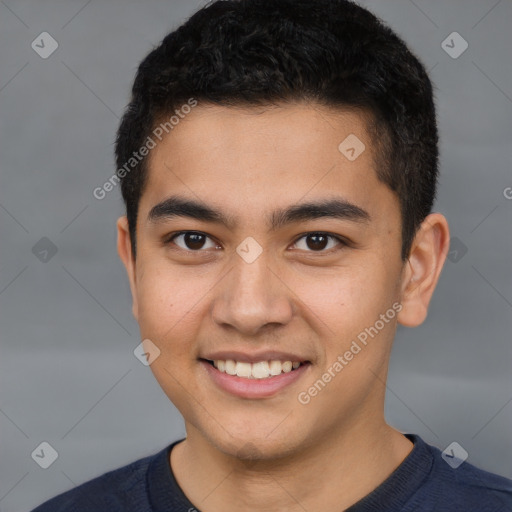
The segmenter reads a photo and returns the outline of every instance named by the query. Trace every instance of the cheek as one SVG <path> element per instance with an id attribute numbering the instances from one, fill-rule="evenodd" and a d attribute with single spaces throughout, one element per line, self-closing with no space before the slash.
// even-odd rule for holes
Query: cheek
<path id="1" fill-rule="evenodd" d="M 308 317 L 318 331 L 325 334 L 325 349 L 332 359 L 333 354 L 349 349 L 352 340 L 356 339 L 359 334 L 374 325 L 377 320 L 392 306 L 394 300 L 393 270 L 387 268 L 380 262 L 374 261 L 365 265 L 353 265 L 336 269 L 323 276 L 313 276 L 303 277 L 295 282 L 293 289 L 302 305 L 302 314 Z M 381 330 L 383 335 L 387 335 L 390 330 L 389 322 Z"/>
<path id="2" fill-rule="evenodd" d="M 139 323 L 142 335 L 151 338 L 167 342 L 171 339 L 179 338 L 184 339 L 187 333 L 192 333 L 192 321 L 203 304 L 200 299 L 204 293 L 204 288 L 195 279 L 188 279 L 176 272 L 163 271 L 155 266 L 145 271 L 139 280 L 137 295 L 139 307 Z"/>
<path id="3" fill-rule="evenodd" d="M 205 314 L 204 307 L 207 302 L 199 300 L 208 288 L 201 288 L 197 280 L 173 273 L 159 271 L 154 264 L 152 270 L 145 272 L 138 286 L 139 314 L 139 325 L 142 339 L 149 339 L 159 348 L 160 353 L 150 367 L 161 388 L 180 410 L 185 410 L 187 406 L 187 393 L 198 394 L 189 378 L 184 377 L 194 371 L 197 334 L 201 321 Z M 188 389 L 188 393 L 184 392 L 184 388 Z"/>

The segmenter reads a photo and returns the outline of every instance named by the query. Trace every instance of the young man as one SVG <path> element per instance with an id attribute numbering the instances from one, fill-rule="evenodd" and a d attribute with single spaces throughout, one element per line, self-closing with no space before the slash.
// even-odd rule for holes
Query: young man
<path id="1" fill-rule="evenodd" d="M 410 327 L 422 324 L 448 251 L 449 231 L 445 217 L 432 211 L 438 171 L 437 129 L 431 84 L 423 66 L 396 35 L 368 11 L 346 0 L 246 0 L 213 2 L 172 33 L 139 65 L 132 98 L 119 129 L 116 148 L 117 165 L 127 212 L 118 222 L 118 251 L 127 271 L 146 357 L 159 384 L 184 417 L 187 436 L 156 453 L 93 479 L 39 506 L 36 512 L 291 511 L 512 511 L 512 481 L 477 468 L 466 462 L 444 461 L 440 451 L 413 434 L 403 434 L 386 424 L 383 411 L 388 362 L 397 322 Z"/>

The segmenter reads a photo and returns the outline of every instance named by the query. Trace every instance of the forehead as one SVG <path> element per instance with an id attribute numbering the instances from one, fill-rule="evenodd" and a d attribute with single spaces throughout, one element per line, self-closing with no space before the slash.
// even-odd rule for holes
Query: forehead
<path id="1" fill-rule="evenodd" d="M 147 184 L 141 201 L 147 209 L 175 193 L 230 209 L 238 209 L 254 216 L 261 216 L 262 210 L 277 206 L 339 195 L 368 210 L 391 191 L 376 178 L 374 146 L 366 128 L 367 117 L 361 112 L 334 110 L 326 107 L 308 104 L 295 104 L 266 107 L 235 108 L 199 104 L 159 141 L 149 155 Z"/>
<path id="2" fill-rule="evenodd" d="M 256 153 L 260 158 L 271 148 L 283 158 L 290 157 L 292 152 L 299 155 L 308 154 L 312 159 L 329 146 L 332 154 L 339 156 L 339 146 L 347 137 L 361 145 L 364 140 L 365 156 L 364 160 L 377 156 L 374 152 L 374 145 L 367 131 L 367 125 L 372 116 L 369 112 L 361 110 L 342 110 L 313 103 L 292 103 L 259 107 L 229 107 L 207 104 L 199 104 L 188 115 L 173 116 L 173 127 L 168 124 L 162 139 L 150 156 L 155 156 L 171 149 L 186 149 L 200 152 L 204 144 L 210 156 L 223 154 L 227 157 L 231 153 L 239 153 L 244 150 L 247 157 Z"/>

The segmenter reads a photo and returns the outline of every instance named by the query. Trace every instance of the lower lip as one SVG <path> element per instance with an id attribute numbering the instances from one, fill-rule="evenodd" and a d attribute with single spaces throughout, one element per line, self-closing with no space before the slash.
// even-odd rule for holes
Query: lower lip
<path id="1" fill-rule="evenodd" d="M 272 396 L 298 380 L 309 370 L 310 363 L 303 364 L 296 369 L 279 375 L 263 379 L 251 379 L 234 376 L 221 372 L 208 362 L 201 360 L 201 363 L 211 378 L 220 388 L 229 393 L 242 398 L 254 399 L 271 397 Z"/>

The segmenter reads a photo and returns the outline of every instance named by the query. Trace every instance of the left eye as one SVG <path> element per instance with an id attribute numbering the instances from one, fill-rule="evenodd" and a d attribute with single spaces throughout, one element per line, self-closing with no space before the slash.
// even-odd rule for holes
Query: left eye
<path id="1" fill-rule="evenodd" d="M 169 242 L 173 242 L 179 247 L 185 250 L 197 251 L 201 249 L 215 248 L 219 245 L 212 241 L 208 236 L 203 233 L 197 232 L 188 231 L 186 232 L 178 233 L 173 236 L 169 239 Z M 207 241 L 211 244 L 209 246 Z M 176 242 L 179 240 L 181 243 Z"/>
<path id="2" fill-rule="evenodd" d="M 315 233 L 310 233 L 301 237 L 296 241 L 294 245 L 297 246 L 301 245 L 300 243 L 302 240 L 302 247 L 298 247 L 299 249 L 311 251 L 316 252 L 326 252 L 325 249 L 330 249 L 338 245 L 346 245 L 339 237 L 320 232 Z M 335 241 L 332 245 L 329 246 L 330 241 Z"/>

